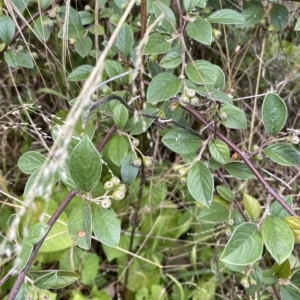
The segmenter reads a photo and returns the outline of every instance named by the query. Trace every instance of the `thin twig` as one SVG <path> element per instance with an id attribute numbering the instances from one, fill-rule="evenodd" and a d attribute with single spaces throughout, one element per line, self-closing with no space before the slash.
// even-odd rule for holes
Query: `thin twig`
<path id="1" fill-rule="evenodd" d="M 244 152 L 240 150 L 237 146 L 218 131 L 216 131 L 216 135 L 232 149 L 237 153 L 238 153 L 244 162 L 246 163 L 253 173 L 257 178 L 263 185 L 270 195 L 272 195 L 279 203 L 289 214 L 293 216 L 297 216 L 297 215 L 291 207 L 287 205 L 287 204 L 275 191 L 267 182 L 259 172 L 256 168 L 252 162 Z M 203 117 L 203 116 L 193 109 L 185 105 L 184 109 L 192 115 L 198 120 L 206 126 L 208 125 L 208 123 Z M 209 129 L 213 133 L 215 129 L 214 126 L 208 126 L 208 131 Z"/>

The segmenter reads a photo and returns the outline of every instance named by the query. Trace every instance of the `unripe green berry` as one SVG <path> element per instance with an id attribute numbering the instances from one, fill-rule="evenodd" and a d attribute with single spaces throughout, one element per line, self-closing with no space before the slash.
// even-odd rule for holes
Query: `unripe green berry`
<path id="1" fill-rule="evenodd" d="M 113 199 L 118 201 L 124 199 L 125 195 L 125 191 L 121 190 L 119 190 L 119 189 L 115 191 L 112 195 L 112 197 Z"/>
<path id="2" fill-rule="evenodd" d="M 49 298 L 49 294 L 45 292 L 40 292 L 38 296 L 38 299 L 41 300 L 48 300 Z"/>
<path id="3" fill-rule="evenodd" d="M 187 178 L 188 177 L 184 176 L 180 178 L 180 182 L 183 184 L 187 184 Z"/>
<path id="4" fill-rule="evenodd" d="M 255 145 L 252 146 L 252 151 L 255 151 L 259 149 L 259 146 L 255 144 Z"/>
<path id="5" fill-rule="evenodd" d="M 180 176 L 184 176 L 188 173 L 189 169 L 185 167 L 184 168 L 180 168 L 178 171 L 178 172 Z"/>
<path id="6" fill-rule="evenodd" d="M 102 90 L 104 94 L 109 95 L 113 92 L 112 91 L 110 87 L 108 86 L 104 86 Z"/>
<path id="7" fill-rule="evenodd" d="M 186 88 L 184 92 L 185 92 L 185 95 L 189 98 L 191 98 L 195 96 L 196 94 L 195 90 L 194 90 L 187 88 Z"/>
<path id="8" fill-rule="evenodd" d="M 95 92 L 92 96 L 92 100 L 96 101 L 98 98 L 97 92 L 96 94 Z"/>
<path id="9" fill-rule="evenodd" d="M 32 58 L 36 59 L 40 56 L 37 55 L 39 54 L 35 52 L 31 52 L 31 54 Z"/>
<path id="10" fill-rule="evenodd" d="M 254 160 L 257 161 L 262 161 L 263 159 L 263 154 L 262 153 L 258 153 L 254 156 Z"/>
<path id="11" fill-rule="evenodd" d="M 125 184 L 119 184 L 121 185 L 117 186 L 116 190 L 118 190 L 126 192 L 126 188 L 127 189 Z"/>
<path id="12" fill-rule="evenodd" d="M 293 135 L 291 139 L 292 144 L 296 144 L 295 145 L 299 144 L 299 137 L 295 135 Z"/>
<path id="13" fill-rule="evenodd" d="M 48 17 L 51 18 L 55 18 L 56 16 L 56 12 L 54 10 L 50 10 L 49 12 L 48 10 Z"/>
<path id="14" fill-rule="evenodd" d="M 247 276 L 243 276 L 245 277 L 242 277 L 241 282 L 240 282 L 243 287 L 247 289 L 248 288 L 250 287 L 250 284 Z"/>
<path id="15" fill-rule="evenodd" d="M 158 54 L 151 54 L 149 58 L 151 59 L 149 60 L 156 61 L 157 61 L 158 57 Z"/>
<path id="16" fill-rule="evenodd" d="M 143 158 L 143 162 L 145 167 L 149 167 L 152 166 L 152 157 L 144 156 Z"/>
<path id="17" fill-rule="evenodd" d="M 49 27 L 53 27 L 54 26 L 54 22 L 53 21 L 49 19 L 47 24 Z"/>
<path id="18" fill-rule="evenodd" d="M 200 101 L 201 100 L 197 97 L 193 97 L 190 99 L 190 103 L 193 105 L 198 105 Z"/>
<path id="19" fill-rule="evenodd" d="M 187 104 L 188 102 L 189 104 L 189 97 L 185 96 L 187 95 L 182 95 L 179 100 L 180 102 L 183 106 Z"/>
<path id="20" fill-rule="evenodd" d="M 90 11 L 91 9 L 92 8 L 88 5 L 86 5 L 84 9 L 86 10 L 84 11 Z"/>
<path id="21" fill-rule="evenodd" d="M 180 169 L 184 167 L 180 164 L 173 164 L 172 169 L 176 172 Z"/>
<path id="22" fill-rule="evenodd" d="M 36 297 L 35 296 L 33 291 L 30 291 L 26 294 L 25 299 L 26 300 L 32 300 Z"/>
<path id="23" fill-rule="evenodd" d="M 232 232 L 230 228 L 228 226 L 225 230 L 225 234 L 228 236 L 231 236 Z"/>
<path id="24" fill-rule="evenodd" d="M 104 198 L 106 199 L 101 200 L 101 207 L 105 209 L 107 209 L 111 207 L 111 200 L 108 198 Z"/>
<path id="25" fill-rule="evenodd" d="M 234 220 L 232 219 L 228 219 L 228 225 L 232 226 L 233 224 L 234 226 Z"/>
<path id="26" fill-rule="evenodd" d="M 126 8 L 128 5 L 128 3 L 123 3 L 121 6 L 122 9 L 126 9 Z"/>
<path id="27" fill-rule="evenodd" d="M 104 189 L 108 191 L 114 188 L 114 185 L 112 181 L 107 181 L 106 183 L 105 181 L 104 188 Z"/>
<path id="28" fill-rule="evenodd" d="M 132 165 L 136 167 L 140 167 L 142 165 L 142 161 L 139 157 L 135 157 L 131 163 Z"/>
<path id="29" fill-rule="evenodd" d="M 115 187 L 119 186 L 121 182 L 119 178 L 115 177 L 113 177 L 109 180 L 113 183 L 114 187 Z"/>
<path id="30" fill-rule="evenodd" d="M 141 0 L 136 0 L 136 4 L 137 6 L 141 6 Z"/>
<path id="31" fill-rule="evenodd" d="M 227 118 L 228 117 L 226 112 L 222 112 L 221 111 L 220 116 L 222 120 L 226 120 Z"/>
<path id="32" fill-rule="evenodd" d="M 255 286 L 257 283 L 255 279 L 250 276 L 249 278 L 250 284 L 251 286 Z"/>
<path id="33" fill-rule="evenodd" d="M 139 145 L 139 140 L 138 139 L 134 139 L 132 140 L 132 144 L 134 147 L 138 147 Z"/>
<path id="34" fill-rule="evenodd" d="M 74 45 L 77 41 L 78 40 L 74 38 L 70 38 L 69 41 L 69 42 L 70 45 Z"/>
<path id="35" fill-rule="evenodd" d="M 18 52 L 23 50 L 24 49 L 23 46 L 19 45 L 17 49 Z"/>
<path id="36" fill-rule="evenodd" d="M 221 35 L 221 32 L 217 29 L 212 29 L 212 34 L 214 39 L 218 39 Z"/>

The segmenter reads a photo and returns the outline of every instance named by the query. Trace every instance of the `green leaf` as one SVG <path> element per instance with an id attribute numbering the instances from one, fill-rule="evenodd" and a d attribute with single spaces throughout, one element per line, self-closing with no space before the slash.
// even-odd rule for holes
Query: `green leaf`
<path id="1" fill-rule="evenodd" d="M 26 299 L 27 293 L 29 292 L 29 288 L 23 283 L 20 288 L 17 294 L 17 295 L 14 300 L 22 300 Z"/>
<path id="2" fill-rule="evenodd" d="M 134 166 L 132 163 L 132 162 L 136 156 L 136 153 L 132 151 L 130 151 L 123 160 L 121 167 L 121 172 L 122 182 L 126 183 L 124 184 L 129 184 L 133 182 L 136 177 L 138 173 L 138 167 Z"/>
<path id="3" fill-rule="evenodd" d="M 156 1 L 153 3 L 153 7 L 154 13 L 157 19 L 162 13 L 164 16 L 163 20 L 161 23 L 161 25 L 169 34 L 176 31 L 176 20 L 175 16 L 173 12 L 167 5 L 160 1 Z"/>
<path id="4" fill-rule="evenodd" d="M 234 200 L 234 195 L 231 190 L 227 187 L 223 186 L 217 186 L 216 188 L 219 195 L 226 200 L 230 202 L 233 202 Z"/>
<path id="5" fill-rule="evenodd" d="M 38 93 L 42 93 L 54 95 L 60 98 L 64 99 L 68 101 L 70 99 L 65 95 L 64 95 L 61 93 L 57 91 L 50 88 L 41 88 L 36 92 Z"/>
<path id="6" fill-rule="evenodd" d="M 42 10 L 46 10 L 51 4 L 51 0 L 41 0 L 40 2 L 41 8 Z"/>
<path id="7" fill-rule="evenodd" d="M 8 65 L 9 66 L 13 68 L 14 68 L 18 67 L 17 58 L 16 60 L 17 54 L 17 53 L 13 51 L 10 50 L 10 51 L 5 52 L 4 56 L 5 60 L 5 61 Z"/>
<path id="8" fill-rule="evenodd" d="M 173 128 L 175 129 L 171 129 L 163 136 L 162 141 L 168 148 L 176 153 L 181 154 L 187 154 L 192 153 L 196 151 L 200 148 L 202 142 L 200 138 L 200 137 L 185 130 L 180 128 Z"/>
<path id="9" fill-rule="evenodd" d="M 186 12 L 190 12 L 197 6 L 202 7 L 200 8 L 205 8 L 206 6 L 206 0 L 183 0 L 183 5 Z"/>
<path id="10" fill-rule="evenodd" d="M 91 38 L 87 36 L 86 36 L 77 40 L 74 46 L 77 53 L 82 57 L 86 57 L 91 50 L 92 48 L 92 43 L 93 45 Z"/>
<path id="11" fill-rule="evenodd" d="M 218 101 L 233 106 L 233 102 L 232 102 L 231 98 L 228 97 L 227 94 L 214 88 L 206 88 L 202 86 L 198 86 L 193 88 L 196 92 L 197 93 L 202 96 L 213 101 Z M 215 72 L 215 76 L 217 73 L 217 76 L 216 81 L 214 85 L 218 86 L 220 83 L 219 73 L 218 75 L 217 72 Z M 214 70 L 216 70 L 215 66 L 214 65 Z"/>
<path id="12" fill-rule="evenodd" d="M 90 208 L 86 201 L 82 201 L 80 204 L 73 209 L 69 217 L 68 224 L 68 231 L 71 238 L 74 242 L 78 246 L 83 249 L 89 250 L 91 245 L 92 223 L 92 216 Z"/>
<path id="13" fill-rule="evenodd" d="M 291 272 L 290 262 L 287 258 L 282 264 L 278 264 L 277 261 L 272 267 L 272 269 L 278 277 L 285 279 L 286 279 L 290 276 Z"/>
<path id="14" fill-rule="evenodd" d="M 12 0 L 13 3 L 17 8 L 22 15 L 29 2 L 29 0 Z"/>
<path id="15" fill-rule="evenodd" d="M 300 269 L 299 269 L 295 271 L 290 279 L 291 283 L 297 287 L 298 289 L 300 286 Z"/>
<path id="16" fill-rule="evenodd" d="M 214 84 L 216 80 L 216 77 L 213 66 L 210 62 L 203 60 L 195 60 L 195 61 L 188 64 L 185 69 L 187 75 L 189 79 L 193 82 L 197 84 L 206 85 Z"/>
<path id="17" fill-rule="evenodd" d="M 226 170 L 229 174 L 237 179 L 241 180 L 245 180 L 255 178 L 255 176 L 253 173 L 245 163 L 237 162 L 232 162 L 230 163 L 229 163 L 224 166 Z"/>
<path id="18" fill-rule="evenodd" d="M 147 130 L 151 125 L 154 121 L 154 118 L 149 118 L 139 115 L 135 115 L 130 121 L 130 131 L 131 135 L 139 135 Z M 143 110 L 140 112 L 147 114 L 154 115 L 152 116 L 157 116 L 159 112 L 159 110 L 155 108 L 147 108 Z"/>
<path id="19" fill-rule="evenodd" d="M 34 173 L 37 170 L 43 165 L 46 160 L 46 157 L 38 152 L 34 151 L 29 151 L 25 153 L 18 159 L 18 166 L 19 168 L 23 173 L 30 174 Z"/>
<path id="20" fill-rule="evenodd" d="M 286 286 L 282 285 L 280 288 L 280 293 L 281 299 L 288 300 L 299 300 L 300 296 L 300 294 L 297 290 L 297 289 L 291 286 Z"/>
<path id="21" fill-rule="evenodd" d="M 40 288 L 41 289 L 58 289 L 63 288 L 73 283 L 77 280 L 78 280 L 80 276 L 76 273 L 68 271 L 62 270 L 41 270 L 43 271 L 39 271 L 29 272 L 29 276 L 34 279 L 34 285 Z"/>
<path id="22" fill-rule="evenodd" d="M 129 114 L 127 108 L 122 104 L 118 104 L 114 110 L 113 113 L 113 117 L 114 123 L 118 128 L 122 130 L 126 124 L 128 120 Z"/>
<path id="23" fill-rule="evenodd" d="M 109 77 L 114 77 L 121 74 L 125 72 L 125 71 L 122 65 L 118 61 L 112 60 L 106 60 L 105 63 L 105 69 Z M 119 78 L 115 80 L 114 81 L 119 84 L 126 84 L 128 81 L 128 76 L 124 76 L 126 77 Z"/>
<path id="24" fill-rule="evenodd" d="M 263 151 L 270 159 L 279 164 L 285 166 L 296 166 L 300 164 L 300 153 L 293 145 L 286 143 L 275 143 L 277 144 L 272 144 L 265 148 Z"/>
<path id="25" fill-rule="evenodd" d="M 70 158 L 69 165 L 70 174 L 76 185 L 81 189 L 86 192 L 90 192 L 96 186 L 99 181 L 101 175 L 102 167 L 100 156 L 97 150 L 87 135 L 76 145 L 76 146 L 72 151 Z"/>
<path id="26" fill-rule="evenodd" d="M 217 202 L 215 202 L 213 201 L 209 207 L 205 207 L 201 209 L 197 219 L 201 221 L 218 222 L 222 222 L 228 219 L 229 215 L 229 212 L 227 208 L 223 205 Z"/>
<path id="27" fill-rule="evenodd" d="M 15 25 L 13 21 L 10 16 L 6 16 L 4 17 L 0 17 L 0 39 L 7 45 L 10 43 L 14 35 L 15 31 Z"/>
<path id="28" fill-rule="evenodd" d="M 216 77 L 216 82 L 214 84 L 214 88 L 219 92 L 221 92 L 217 90 L 223 90 L 225 86 L 225 75 L 221 68 L 217 65 L 213 65 Z M 227 101 L 222 101 L 224 102 L 233 105 L 231 99 L 224 93 L 230 100 L 229 102 Z"/>
<path id="29" fill-rule="evenodd" d="M 17 258 L 17 263 L 16 261 L 17 268 L 19 272 L 25 267 L 29 259 L 33 249 L 33 244 L 29 243 L 23 242 L 21 246 L 21 250 Z"/>
<path id="30" fill-rule="evenodd" d="M 18 54 L 16 56 L 16 64 L 19 66 L 27 68 L 33 68 L 33 62 L 31 54 L 27 51 L 20 51 L 22 52 L 18 52 Z"/>
<path id="31" fill-rule="evenodd" d="M 58 181 L 59 177 L 58 173 L 56 170 L 53 174 L 54 169 L 51 162 L 46 166 L 42 169 L 44 170 L 38 169 L 32 173 L 27 182 L 24 191 L 24 195 L 28 196 L 29 192 L 34 193 L 35 196 L 43 196 L 46 194 L 44 193 L 50 194 L 52 189 L 52 186 Z"/>
<path id="32" fill-rule="evenodd" d="M 69 169 L 69 157 L 67 157 L 63 164 L 60 165 L 59 170 L 59 175 L 60 179 L 65 186 L 69 188 L 68 189 L 72 190 L 79 191 L 80 189 L 75 183 L 72 177 L 71 176 Z"/>
<path id="33" fill-rule="evenodd" d="M 144 51 L 144 55 L 157 54 L 165 53 L 171 49 L 171 45 L 170 44 L 161 34 L 155 33 L 151 35 L 150 35 L 146 45 L 145 46 Z"/>
<path id="34" fill-rule="evenodd" d="M 279 203 L 279 202 L 275 200 L 274 202 L 273 200 L 270 206 L 270 212 L 271 214 L 280 218 L 282 218 L 289 217 L 290 215 Z M 288 205 L 288 206 L 292 208 L 293 204 L 292 198 L 291 195 L 286 195 L 288 196 L 284 196 L 283 199 Z"/>
<path id="35" fill-rule="evenodd" d="M 129 55 L 134 43 L 134 38 L 132 29 L 128 24 L 124 23 L 121 28 L 117 35 L 116 40 L 116 45 L 121 52 L 126 56 L 128 56 Z"/>
<path id="36" fill-rule="evenodd" d="M 249 7 L 243 10 L 242 15 L 243 15 L 245 19 L 245 23 L 243 24 L 239 24 L 238 26 L 239 28 L 243 28 L 253 26 L 259 23 L 263 17 L 265 12 L 264 8 L 263 7 L 258 5 L 253 5 L 255 6 Z"/>
<path id="37" fill-rule="evenodd" d="M 230 238 L 221 256 L 220 260 L 230 264 L 242 266 L 251 264 L 260 259 L 262 255 L 263 247 L 263 241 L 257 229 L 257 224 L 247 222 L 240 225 L 235 229 Z"/>
<path id="38" fill-rule="evenodd" d="M 247 194 L 243 194 L 243 203 L 247 213 L 253 222 L 257 221 L 259 219 L 261 212 L 261 207 L 259 203 L 256 199 L 251 196 Z"/>
<path id="39" fill-rule="evenodd" d="M 195 21 L 189 22 L 186 28 L 186 31 L 189 37 L 196 41 L 206 45 L 211 45 L 212 41 L 212 29 L 210 23 L 202 18 L 197 18 Z"/>
<path id="40" fill-rule="evenodd" d="M 27 228 L 28 232 L 27 234 L 24 238 L 24 242 L 27 243 L 34 245 L 35 244 L 39 242 L 45 235 L 49 229 L 50 228 L 49 225 L 42 223 L 36 223 L 31 225 Z"/>
<path id="41" fill-rule="evenodd" d="M 76 68 L 67 76 L 67 80 L 70 81 L 81 81 L 86 80 L 89 76 L 93 69 L 93 66 L 89 65 L 82 65 Z"/>
<path id="42" fill-rule="evenodd" d="M 292 251 L 294 247 L 294 237 L 292 231 L 289 227 L 285 221 L 275 216 L 270 215 L 265 218 L 261 228 L 261 233 L 266 247 L 268 251 L 279 265 L 282 263 L 288 258 Z"/>
<path id="43" fill-rule="evenodd" d="M 94 19 L 94 14 L 89 12 L 90 11 L 80 11 L 78 12 L 81 20 L 81 24 L 84 26 L 88 25 L 93 23 Z"/>
<path id="44" fill-rule="evenodd" d="M 171 98 L 177 94 L 180 90 L 182 85 L 182 81 L 171 73 L 164 72 L 157 75 L 151 81 L 147 90 L 147 102 L 152 103 L 156 103 L 158 102 L 167 100 Z"/>
<path id="45" fill-rule="evenodd" d="M 300 217 L 294 216 L 289 216 L 285 218 L 284 219 L 284 220 L 288 225 L 292 231 L 294 237 L 295 243 L 300 243 Z"/>
<path id="46" fill-rule="evenodd" d="M 295 31 L 299 31 L 300 29 L 300 17 L 299 17 L 296 24 L 294 29 Z"/>
<path id="47" fill-rule="evenodd" d="M 104 35 L 104 28 L 100 23 L 99 25 L 98 23 L 97 28 L 94 24 L 91 28 L 90 26 L 89 32 L 92 34 L 96 35 L 96 28 L 97 30 L 97 35 Z"/>
<path id="48" fill-rule="evenodd" d="M 271 9 L 270 12 L 270 20 L 279 30 L 283 30 L 285 27 L 288 21 L 289 12 L 285 6 L 280 4 L 274 4 Z"/>
<path id="49" fill-rule="evenodd" d="M 211 23 L 231 24 L 241 24 L 245 23 L 245 19 L 243 15 L 233 10 L 229 9 L 223 9 L 215 11 L 215 12 L 208 16 L 207 20 Z"/>
<path id="50" fill-rule="evenodd" d="M 129 144 L 128 138 L 126 136 L 115 134 L 110 140 L 108 145 L 108 149 L 109 157 L 113 163 L 119 166 L 121 165 L 128 152 Z"/>
<path id="51" fill-rule="evenodd" d="M 200 161 L 194 164 L 190 170 L 188 174 L 187 185 L 188 185 L 188 189 L 190 193 L 195 200 L 199 202 L 203 205 L 208 207 L 209 206 L 213 196 L 214 184 L 213 177 L 211 173 L 207 167 L 206 168 L 205 164 Z"/>
<path id="52" fill-rule="evenodd" d="M 276 94 L 272 93 L 270 93 L 265 96 L 262 107 L 262 117 L 264 125 L 269 135 L 276 135 L 284 126 L 286 122 L 287 118 L 287 108 L 284 101 Z"/>
<path id="53" fill-rule="evenodd" d="M 164 68 L 169 69 L 175 68 L 182 63 L 182 46 L 180 45 L 174 45 L 176 46 L 172 47 L 160 61 L 159 65 Z"/>
<path id="54" fill-rule="evenodd" d="M 213 139 L 209 144 L 209 150 L 211 155 L 214 159 L 216 161 L 220 163 L 221 164 L 226 164 L 229 162 L 230 158 L 230 151 L 228 145 L 223 142 L 217 139 Z"/>
<path id="55" fill-rule="evenodd" d="M 51 33 L 52 27 L 48 26 L 47 23 L 47 22 L 51 21 L 52 22 L 49 18 L 43 15 L 39 17 L 34 21 L 34 23 L 33 30 L 37 37 L 43 41 L 47 42 L 49 38 Z"/>
<path id="56" fill-rule="evenodd" d="M 226 127 L 234 129 L 246 129 L 247 127 L 247 119 L 245 114 L 244 111 L 235 106 L 234 106 L 226 104 L 220 108 L 220 111 L 223 116 L 222 121 Z"/>
<path id="57" fill-rule="evenodd" d="M 100 242 L 110 247 L 115 247 L 119 244 L 121 229 L 120 222 L 112 209 L 103 209 L 101 206 L 97 205 L 93 213 L 93 220 L 92 218 L 93 229 L 95 236 Z"/>

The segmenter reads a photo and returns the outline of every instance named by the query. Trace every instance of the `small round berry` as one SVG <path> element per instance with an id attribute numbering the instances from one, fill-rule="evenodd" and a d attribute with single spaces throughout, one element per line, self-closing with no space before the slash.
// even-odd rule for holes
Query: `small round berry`
<path id="1" fill-rule="evenodd" d="M 34 293 L 33 291 L 29 291 L 26 295 L 25 298 L 25 300 L 33 300 L 35 298 Z"/>
<path id="2" fill-rule="evenodd" d="M 185 90 L 185 95 L 189 98 L 191 98 L 195 96 L 196 94 L 195 90 L 194 90 L 187 88 Z"/>
<path id="3" fill-rule="evenodd" d="M 250 284 L 247 276 L 243 276 L 245 277 L 242 277 L 241 282 L 240 282 L 243 287 L 247 289 L 248 288 L 250 287 Z"/>
<path id="4" fill-rule="evenodd" d="M 292 144 L 296 144 L 295 145 L 299 144 L 299 137 L 295 135 L 293 135 L 291 139 Z"/>
<path id="5" fill-rule="evenodd" d="M 187 184 L 187 178 L 188 177 L 184 176 L 180 178 L 180 182 L 183 184 Z"/>
<path id="6" fill-rule="evenodd" d="M 147 167 L 147 168 L 152 166 L 152 162 L 153 158 L 152 157 L 144 156 L 143 159 L 144 166 Z"/>
<path id="7" fill-rule="evenodd" d="M 227 118 L 228 117 L 226 112 L 222 112 L 221 111 L 220 116 L 222 120 L 226 120 Z"/>
<path id="8" fill-rule="evenodd" d="M 132 144 L 134 147 L 138 147 L 139 145 L 139 140 L 138 139 L 134 139 L 132 140 Z"/>
<path id="9" fill-rule="evenodd" d="M 104 188 L 104 189 L 108 191 L 114 188 L 114 185 L 112 181 L 107 181 L 106 183 L 105 181 Z"/>
<path id="10" fill-rule="evenodd" d="M 101 200 L 101 207 L 105 209 L 107 209 L 111 207 L 111 200 L 108 198 L 104 198 L 106 199 Z"/>
<path id="11" fill-rule="evenodd" d="M 169 107 L 170 111 L 176 111 L 180 106 L 180 105 L 179 101 L 174 101 L 170 103 Z"/>
<path id="12" fill-rule="evenodd" d="M 120 185 L 121 182 L 119 178 L 115 177 L 113 177 L 109 180 L 113 183 L 114 187 L 115 187 L 119 185 Z"/>
<path id="13" fill-rule="evenodd" d="M 198 105 L 200 101 L 201 100 L 197 97 L 193 97 L 190 99 L 190 103 L 193 105 Z"/>
<path id="14" fill-rule="evenodd" d="M 140 167 L 142 165 L 142 161 L 139 157 L 135 157 L 132 162 L 131 164 L 136 167 Z"/>
<path id="15" fill-rule="evenodd" d="M 258 162 L 258 161 L 262 161 L 263 159 L 263 154 L 262 153 L 258 153 L 254 156 L 254 160 Z"/>
<path id="16" fill-rule="evenodd" d="M 49 294 L 45 292 L 40 292 L 38 296 L 38 299 L 41 300 L 48 300 L 49 298 Z"/>
<path id="17" fill-rule="evenodd" d="M 121 190 L 119 190 L 119 189 L 115 191 L 112 195 L 112 197 L 113 199 L 118 201 L 124 199 L 125 195 L 125 191 Z"/>
<path id="18" fill-rule="evenodd" d="M 180 169 L 184 167 L 180 164 L 173 164 L 172 169 L 176 172 Z"/>
<path id="19" fill-rule="evenodd" d="M 189 169 L 190 168 L 182 167 L 184 168 L 180 168 L 178 171 L 178 172 L 180 176 L 184 176 L 188 173 Z"/>
<path id="20" fill-rule="evenodd" d="M 77 41 L 78 40 L 74 38 L 70 38 L 69 41 L 69 42 L 70 45 L 74 45 Z"/>
<path id="21" fill-rule="evenodd" d="M 212 34 L 214 39 L 218 39 L 221 35 L 221 32 L 217 29 L 212 29 Z"/>
<path id="22" fill-rule="evenodd" d="M 158 54 L 151 54 L 149 58 L 150 58 L 150 60 L 155 62 L 155 60 L 156 62 L 158 58 Z"/>
<path id="23" fill-rule="evenodd" d="M 234 226 L 234 220 L 232 219 L 228 219 L 228 225 L 232 226 L 233 224 Z"/>
<path id="24" fill-rule="evenodd" d="M 88 5 L 86 5 L 84 9 L 86 10 L 84 11 L 90 11 L 91 9 L 92 8 Z"/>
<path id="25" fill-rule="evenodd" d="M 188 99 L 190 98 L 185 95 L 182 95 L 179 100 L 184 103 L 189 103 L 190 100 Z"/>
<path id="26" fill-rule="evenodd" d="M 251 286 L 255 286 L 257 283 L 255 279 L 250 276 L 249 278 L 250 284 Z"/>
<path id="27" fill-rule="evenodd" d="M 120 184 L 117 188 L 116 190 L 118 190 L 126 192 L 126 188 L 127 189 L 125 184 Z"/>

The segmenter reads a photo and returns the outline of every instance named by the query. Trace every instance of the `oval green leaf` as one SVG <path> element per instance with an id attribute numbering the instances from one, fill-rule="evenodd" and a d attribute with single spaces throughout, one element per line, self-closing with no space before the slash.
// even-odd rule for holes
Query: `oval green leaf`
<path id="1" fill-rule="evenodd" d="M 207 20 L 211 23 L 231 24 L 241 24 L 245 23 L 245 19 L 243 15 L 239 13 L 234 10 L 230 9 L 220 9 L 222 10 L 217 10 L 217 11 L 208 16 Z"/>
<path id="2" fill-rule="evenodd" d="M 126 124 L 128 120 L 129 115 L 128 110 L 123 104 L 120 104 L 116 106 L 116 107 L 113 111 L 113 117 L 114 123 L 118 128 L 122 130 Z"/>
<path id="3" fill-rule="evenodd" d="M 223 165 L 228 163 L 230 159 L 230 152 L 229 148 L 224 142 L 217 139 L 213 139 L 209 144 L 209 150 L 211 155 L 214 159 L 216 161 Z"/>
<path id="4" fill-rule="evenodd" d="M 201 18 L 197 18 L 196 20 L 189 23 L 186 28 L 186 31 L 189 37 L 203 44 L 207 45 L 211 45 L 212 39 L 212 29 L 210 23 L 205 20 Z"/>
<path id="5" fill-rule="evenodd" d="M 199 202 L 203 205 L 208 207 L 210 205 L 213 195 L 214 186 L 213 177 L 211 173 L 204 163 L 200 161 L 194 164 L 190 170 L 188 174 L 187 185 L 188 185 L 188 189 L 190 193 L 195 200 Z"/>
<path id="6" fill-rule="evenodd" d="M 119 244 L 121 229 L 120 222 L 112 209 L 103 209 L 101 206 L 97 205 L 93 213 L 92 224 L 94 233 L 96 238 L 102 243 L 110 247 L 115 247 Z"/>
<path id="7" fill-rule="evenodd" d="M 257 221 L 260 216 L 261 212 L 261 207 L 259 203 L 256 199 L 251 196 L 247 194 L 244 194 L 243 197 L 243 203 L 247 213 L 253 222 Z"/>
<path id="8" fill-rule="evenodd" d="M 285 6 L 280 4 L 274 4 L 271 9 L 270 12 L 270 20 L 279 30 L 283 30 L 285 27 L 288 21 L 289 12 Z"/>
<path id="9" fill-rule="evenodd" d="M 181 154 L 186 154 L 193 153 L 198 150 L 201 145 L 202 141 L 201 141 L 200 137 L 185 130 L 180 128 L 174 128 L 176 129 L 171 129 L 166 133 L 162 139 L 162 141 L 168 148 L 176 153 Z"/>
<path id="10" fill-rule="evenodd" d="M 263 241 L 257 229 L 257 225 L 253 223 L 243 223 L 236 228 L 232 234 L 221 256 L 220 260 L 230 264 L 242 266 L 251 264 L 260 259 L 262 255 L 263 247 Z"/>
<path id="11" fill-rule="evenodd" d="M 69 168 L 70 174 L 76 185 L 85 192 L 89 192 L 96 186 L 99 181 L 101 175 L 102 167 L 100 156 L 97 150 L 87 135 L 76 145 L 76 146 L 72 151 L 70 158 L 69 164 Z"/>
<path id="12" fill-rule="evenodd" d="M 86 57 L 91 50 L 93 44 L 91 38 L 87 36 L 86 36 L 77 40 L 74 46 L 77 53 L 82 57 Z"/>
<path id="13" fill-rule="evenodd" d="M 134 166 L 132 163 L 132 162 L 136 156 L 136 153 L 132 151 L 130 151 L 126 156 L 123 161 L 121 167 L 121 172 L 122 182 L 126 183 L 124 184 L 129 184 L 133 182 L 136 177 L 138 173 L 138 167 Z"/>
<path id="14" fill-rule="evenodd" d="M 11 18 L 12 17 L 6 16 L 0 18 L 0 38 L 4 43 L 8 45 L 11 41 L 14 35 L 15 31 L 15 24 Z"/>
<path id="15" fill-rule="evenodd" d="M 269 135 L 276 135 L 284 126 L 286 122 L 287 118 L 287 108 L 284 101 L 276 94 L 272 93 L 270 93 L 265 96 L 262 107 L 262 117 L 264 125 Z"/>
<path id="16" fill-rule="evenodd" d="M 213 66 L 210 62 L 203 60 L 195 60 L 195 61 L 188 64 L 185 69 L 187 75 L 190 80 L 197 84 L 206 85 L 214 84 L 216 80 L 216 75 Z"/>
<path id="17" fill-rule="evenodd" d="M 120 29 L 117 35 L 116 40 L 116 45 L 121 52 L 126 56 L 129 55 L 134 43 L 134 38 L 132 29 L 128 24 L 124 23 Z"/>
<path id="18" fill-rule="evenodd" d="M 170 50 L 171 46 L 169 42 L 161 35 L 157 33 L 151 34 L 146 45 L 144 49 L 144 53 L 145 55 L 154 54 L 158 54 L 165 53 Z"/>
<path id="19" fill-rule="evenodd" d="M 82 201 L 80 204 L 73 209 L 69 217 L 68 224 L 68 231 L 71 238 L 77 246 L 78 245 L 81 249 L 89 250 L 91 245 L 92 223 L 92 216 L 90 208 L 86 201 Z"/>
<path id="20" fill-rule="evenodd" d="M 261 232 L 265 245 L 268 251 L 272 256 L 278 264 L 282 264 L 290 255 L 294 247 L 294 237 L 292 231 L 285 221 L 275 216 L 269 215 L 265 219 L 262 225 Z"/>
<path id="21" fill-rule="evenodd" d="M 226 170 L 229 174 L 237 179 L 241 180 L 245 180 L 255 178 L 255 176 L 253 173 L 245 163 L 237 162 L 231 162 L 233 163 L 229 163 L 224 166 Z"/>
<path id="22" fill-rule="evenodd" d="M 67 76 L 67 80 L 70 81 L 81 81 L 86 80 L 89 76 L 93 69 L 93 66 L 89 65 L 82 65 L 76 68 Z"/>
<path id="23" fill-rule="evenodd" d="M 247 119 L 245 114 L 244 111 L 235 106 L 226 104 L 220 108 L 220 112 L 226 114 L 226 117 L 222 119 L 223 124 L 227 127 L 233 129 L 246 129 L 247 127 Z"/>
<path id="24" fill-rule="evenodd" d="M 28 174 L 32 174 L 33 173 L 41 167 L 46 160 L 46 157 L 38 152 L 34 151 L 28 151 L 21 156 L 18 161 L 18 166 L 20 170 L 24 173 Z"/>
<path id="25" fill-rule="evenodd" d="M 180 90 L 182 85 L 182 81 L 174 75 L 170 73 L 165 72 L 159 74 L 154 77 L 149 85 L 147 92 L 147 102 L 154 103 L 167 100 L 171 98 L 177 94 Z"/>
<path id="26" fill-rule="evenodd" d="M 263 151 L 270 159 L 279 164 L 285 166 L 295 166 L 300 165 L 300 153 L 293 145 L 286 143 L 279 143 L 275 144 L 272 144 L 265 148 Z"/>
<path id="27" fill-rule="evenodd" d="M 213 201 L 209 207 L 203 207 L 200 211 L 199 215 L 198 215 L 197 219 L 202 221 L 217 222 L 222 222 L 228 219 L 229 215 L 229 210 L 223 205 L 217 202 L 215 202 Z"/>
<path id="28" fill-rule="evenodd" d="M 112 161 L 112 162 L 118 166 L 120 166 L 121 165 L 123 160 L 126 156 L 128 152 L 129 144 L 128 137 L 116 134 L 110 139 L 108 146 L 108 149 L 109 157 Z"/>

